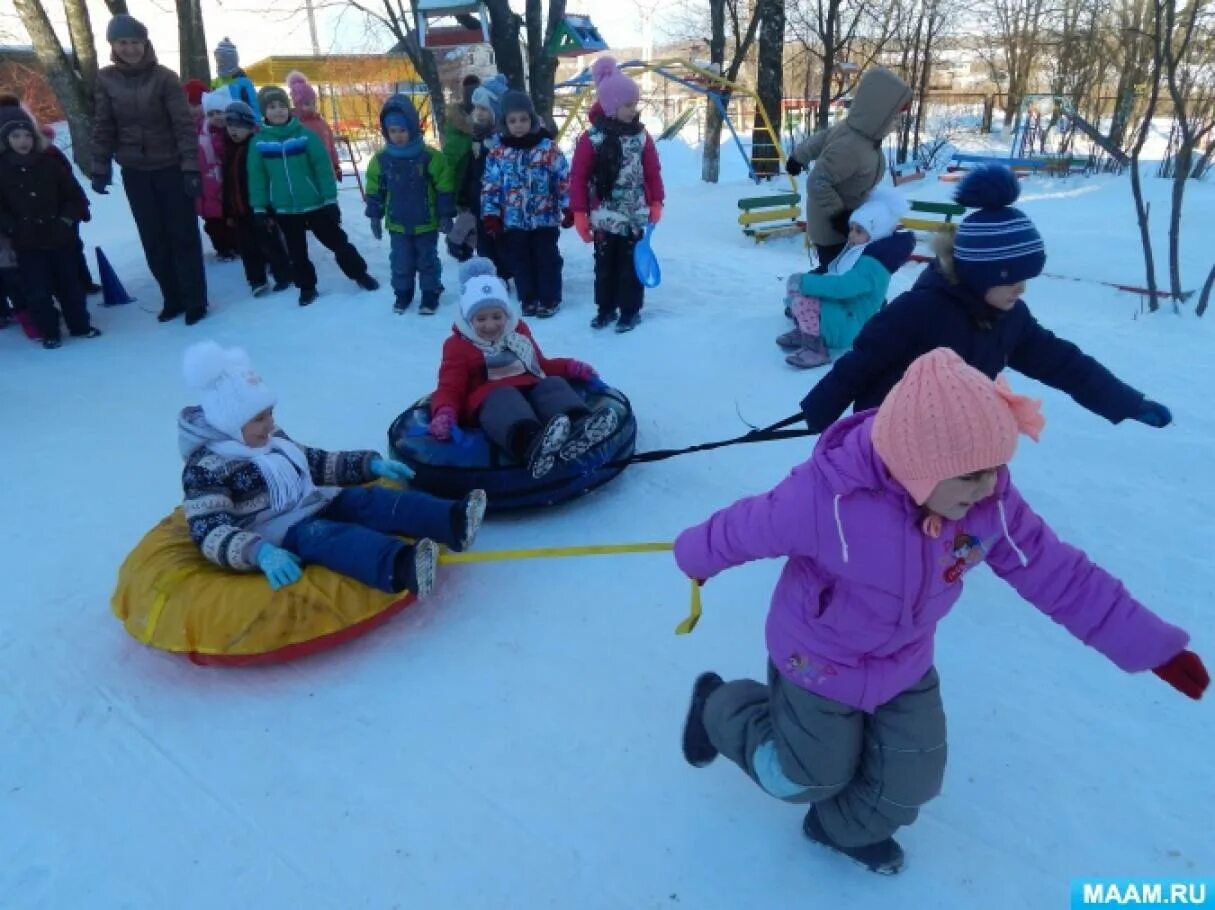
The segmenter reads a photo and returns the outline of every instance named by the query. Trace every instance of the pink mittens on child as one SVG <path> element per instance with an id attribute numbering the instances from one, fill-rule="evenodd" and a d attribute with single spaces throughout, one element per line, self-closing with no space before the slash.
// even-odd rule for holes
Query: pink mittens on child
<path id="1" fill-rule="evenodd" d="M 433 414 L 428 427 L 429 434 L 436 439 L 442 441 L 450 441 L 452 434 L 452 429 L 456 422 L 456 415 L 453 409 L 447 407 L 443 407 Z"/>
<path id="2" fill-rule="evenodd" d="M 589 383 L 595 375 L 594 368 L 587 363 L 575 360 L 570 363 L 567 368 L 567 378 Z"/>

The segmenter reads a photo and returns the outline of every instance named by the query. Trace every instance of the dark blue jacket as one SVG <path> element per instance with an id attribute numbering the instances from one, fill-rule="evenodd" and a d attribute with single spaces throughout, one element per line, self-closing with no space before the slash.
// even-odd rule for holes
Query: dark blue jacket
<path id="1" fill-rule="evenodd" d="M 922 273 L 913 288 L 895 299 L 866 323 L 850 351 L 844 354 L 800 403 L 811 432 L 823 432 L 852 404 L 856 412 L 877 407 L 915 359 L 938 347 L 951 348 L 969 364 L 992 378 L 1008 367 L 1069 394 L 1079 404 L 1115 423 L 1135 416 L 1141 410 L 1145 396 L 1124 383 L 1071 342 L 1059 338 L 1036 321 L 1023 300 L 1006 312 L 991 307 L 963 286 L 952 284 L 933 263 Z"/>

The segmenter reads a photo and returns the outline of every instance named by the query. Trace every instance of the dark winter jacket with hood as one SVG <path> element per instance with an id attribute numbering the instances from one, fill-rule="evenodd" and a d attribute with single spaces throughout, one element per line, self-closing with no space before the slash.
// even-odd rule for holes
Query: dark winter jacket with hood
<path id="1" fill-rule="evenodd" d="M 10 149 L 0 153 L 0 233 L 8 234 L 16 250 L 53 250 L 75 242 L 75 225 L 86 218 L 89 210 L 85 194 L 77 181 L 52 154 L 36 147 L 30 154 L 18 155 Z"/>
<path id="2" fill-rule="evenodd" d="M 439 152 L 427 146 L 422 137 L 416 109 L 407 96 L 397 95 L 385 102 L 380 115 L 381 129 L 386 141 L 389 137 L 384 118 L 393 113 L 402 115 L 407 119 L 410 142 L 400 146 L 388 142 L 373 158 L 366 173 L 366 216 L 375 222 L 383 218 L 390 232 L 416 235 L 438 231 L 440 218 L 455 216 L 454 184 L 446 158 Z"/>
<path id="3" fill-rule="evenodd" d="M 299 445 L 306 458 L 315 489 L 288 510 L 275 511 L 265 477 L 252 460 L 222 456 L 212 451 L 207 445 L 228 440 L 228 436 L 207 423 L 200 407 L 192 406 L 181 411 L 178 423 L 179 451 L 185 463 L 182 471 L 183 506 L 190 534 L 206 558 L 224 568 L 240 571 L 254 571 L 257 550 L 263 539 L 277 546 L 291 527 L 323 510 L 340 493 L 339 487 L 374 481 L 369 462 L 378 455 L 371 451 L 331 452 Z M 273 435 L 289 439 L 280 429 Z"/>
<path id="4" fill-rule="evenodd" d="M 866 323 L 849 352 L 843 355 L 802 401 L 802 409 L 811 431 L 823 432 L 852 404 L 856 413 L 878 406 L 914 360 L 937 347 L 947 347 L 992 379 L 1007 367 L 1069 394 L 1079 404 L 1116 424 L 1141 412 L 1144 397 L 1071 342 L 1059 338 L 1038 323 L 1022 299 L 1006 312 L 992 307 L 967 287 L 950 281 L 937 261 L 921 274 L 913 288 L 896 298 Z"/>
<path id="5" fill-rule="evenodd" d="M 866 195 L 881 179 L 886 164 L 880 143 L 893 127 L 900 113 L 911 101 L 912 91 L 900 78 L 886 69 L 876 68 L 866 72 L 859 83 L 847 115 L 843 122 L 804 139 L 794 151 L 793 158 L 803 165 L 816 162 L 807 180 L 807 231 L 812 242 L 824 246 L 843 244 L 847 238 L 832 225 L 833 217 L 853 210 L 863 202 Z"/>
<path id="6" fill-rule="evenodd" d="M 140 171 L 150 171 L 178 167 L 185 172 L 199 172 L 198 134 L 179 76 L 159 64 L 152 44 L 148 41 L 143 59 L 133 67 L 113 55 L 113 64 L 100 70 L 96 79 L 94 124 L 92 137 L 93 157 L 91 172 L 94 177 L 111 178 L 113 160 L 122 167 Z"/>

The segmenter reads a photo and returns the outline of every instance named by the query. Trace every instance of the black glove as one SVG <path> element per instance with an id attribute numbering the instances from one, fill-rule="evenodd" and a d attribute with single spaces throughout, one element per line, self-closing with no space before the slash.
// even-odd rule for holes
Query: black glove
<path id="1" fill-rule="evenodd" d="M 796 177 L 804 170 L 804 165 L 792 156 L 789 156 L 786 161 L 786 170 L 789 175 Z"/>
<path id="2" fill-rule="evenodd" d="M 103 195 L 108 195 L 108 187 L 112 181 L 108 176 L 100 175 L 92 177 L 91 186 L 94 192 Z"/>
<path id="3" fill-rule="evenodd" d="M 830 216 L 829 221 L 832 228 L 839 234 L 847 235 L 850 229 L 849 227 L 852 211 L 845 209 Z"/>
<path id="4" fill-rule="evenodd" d="M 203 192 L 202 179 L 199 174 L 191 172 L 183 173 L 183 182 L 185 195 L 191 199 L 197 199 L 201 197 Z"/>
<path id="5" fill-rule="evenodd" d="M 336 224 L 341 225 L 341 212 L 340 208 L 336 202 L 324 205 L 324 210 L 334 222 Z"/>
<path id="6" fill-rule="evenodd" d="M 1172 416 L 1170 410 L 1163 405 L 1145 398 L 1140 411 L 1133 419 L 1154 428 L 1163 428 L 1172 423 Z"/>

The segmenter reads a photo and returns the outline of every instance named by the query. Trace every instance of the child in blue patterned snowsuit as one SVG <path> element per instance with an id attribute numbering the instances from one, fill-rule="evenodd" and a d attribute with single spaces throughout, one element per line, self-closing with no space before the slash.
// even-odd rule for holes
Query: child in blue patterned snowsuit
<path id="1" fill-rule="evenodd" d="M 395 296 L 394 313 L 403 313 L 413 301 L 415 281 L 421 285 L 422 299 L 419 312 L 426 315 L 436 312 L 441 294 L 441 265 L 438 254 L 438 233 L 447 234 L 452 228 L 455 211 L 453 178 L 447 160 L 440 152 L 425 145 L 420 130 L 418 113 L 406 95 L 396 95 L 385 102 L 380 115 L 381 126 L 387 145 L 375 155 L 367 171 L 367 200 L 365 214 L 370 219 L 372 233 L 378 239 L 382 238 L 382 221 L 386 220 L 391 242 L 390 263 Z"/>
<path id="2" fill-rule="evenodd" d="M 482 222 L 486 231 L 504 244 L 524 316 L 550 317 L 556 313 L 562 301 L 562 258 L 557 247 L 561 228 L 573 226 L 569 205 L 570 171 L 566 158 L 546 132 L 527 93 L 511 90 L 503 94 L 500 144 L 490 150 L 485 163 L 481 199 Z"/>

